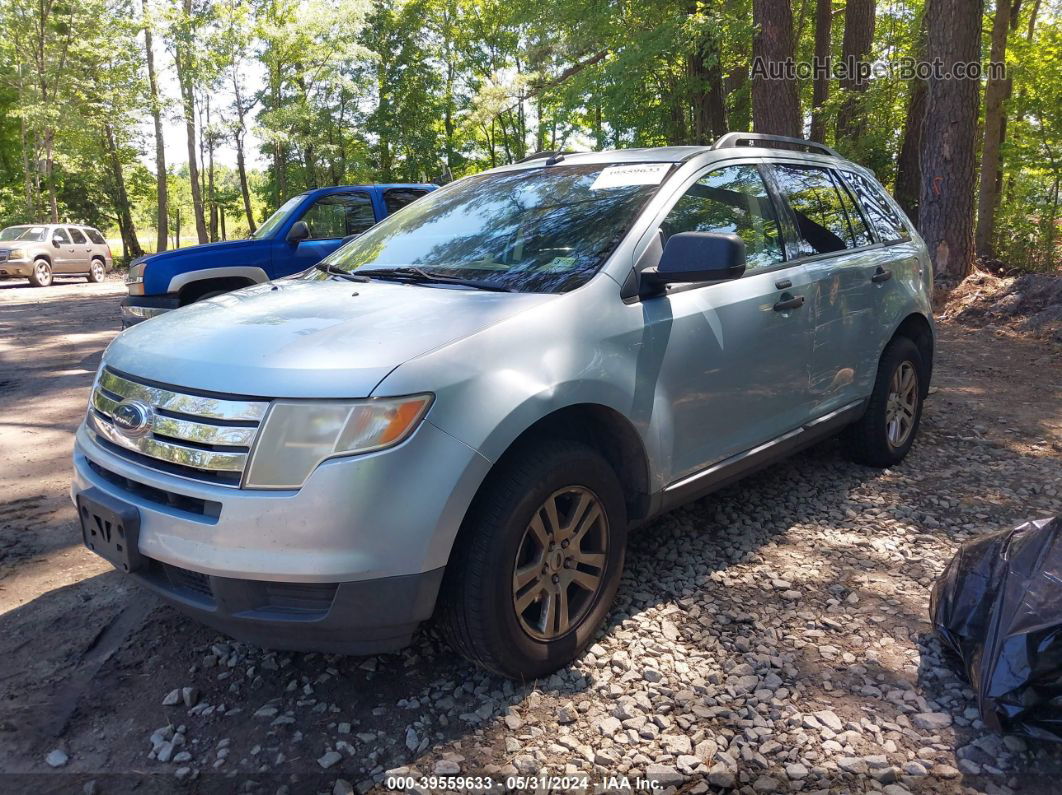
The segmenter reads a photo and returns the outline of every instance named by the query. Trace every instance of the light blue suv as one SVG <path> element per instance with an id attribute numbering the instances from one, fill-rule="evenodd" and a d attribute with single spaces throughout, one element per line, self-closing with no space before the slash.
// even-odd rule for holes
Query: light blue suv
<path id="1" fill-rule="evenodd" d="M 105 354 L 75 446 L 73 491 L 87 546 L 203 622 L 247 640 L 273 647 L 367 654 L 397 649 L 433 614 L 457 651 L 491 670 L 522 679 L 544 675 L 580 655 L 602 623 L 618 586 L 629 529 L 838 431 L 857 462 L 882 468 L 901 462 L 914 442 L 932 371 L 931 260 L 913 227 L 869 172 L 808 141 L 731 133 L 710 146 L 547 154 L 457 181 L 426 196 L 298 275 L 219 296 L 147 321 L 117 336 Z"/>

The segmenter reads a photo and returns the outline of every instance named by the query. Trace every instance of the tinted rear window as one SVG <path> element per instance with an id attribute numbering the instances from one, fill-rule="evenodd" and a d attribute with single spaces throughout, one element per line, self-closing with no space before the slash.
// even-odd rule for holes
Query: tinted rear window
<path id="1" fill-rule="evenodd" d="M 855 247 L 855 239 L 838 189 L 827 169 L 814 166 L 784 165 L 773 165 L 780 191 L 792 210 L 797 233 L 798 256 L 809 256 L 840 251 Z"/>
<path id="2" fill-rule="evenodd" d="M 383 197 L 388 216 L 417 199 L 425 195 L 428 191 L 421 189 L 390 189 L 384 192 Z"/>
<path id="3" fill-rule="evenodd" d="M 75 244 L 83 244 L 87 242 L 86 238 L 79 229 L 73 227 L 69 227 L 68 230 Z"/>
<path id="4" fill-rule="evenodd" d="M 92 242 L 101 245 L 105 244 L 105 239 L 99 231 L 87 227 L 84 231 Z"/>

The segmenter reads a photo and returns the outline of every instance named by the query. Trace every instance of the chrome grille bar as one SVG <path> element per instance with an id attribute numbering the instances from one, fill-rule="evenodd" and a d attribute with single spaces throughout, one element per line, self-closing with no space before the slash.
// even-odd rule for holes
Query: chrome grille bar
<path id="1" fill-rule="evenodd" d="M 210 419 L 231 421 L 235 420 L 260 421 L 264 416 L 269 405 L 267 401 L 259 402 L 222 399 L 186 394 L 131 381 L 105 369 L 100 377 L 99 386 L 108 392 L 120 398 L 136 399 L 152 405 L 158 409 Z"/>
<path id="2" fill-rule="evenodd" d="M 244 471 L 262 419 L 270 402 L 222 398 L 190 394 L 171 388 L 141 382 L 104 368 L 92 393 L 89 414 L 89 426 L 103 439 L 117 447 L 140 455 L 139 461 L 150 467 L 149 459 L 159 460 L 159 469 L 178 472 L 188 477 L 216 482 L 216 478 L 238 476 Z M 134 400 L 151 406 L 154 411 L 149 428 L 138 435 L 126 434 L 112 419 L 122 400 Z M 230 485 L 238 485 L 238 477 Z"/>

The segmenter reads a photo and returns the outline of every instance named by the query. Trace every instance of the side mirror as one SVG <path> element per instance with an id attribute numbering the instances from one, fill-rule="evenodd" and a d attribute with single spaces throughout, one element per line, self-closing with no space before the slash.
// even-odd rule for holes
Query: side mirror
<path id="1" fill-rule="evenodd" d="M 746 265 L 745 245 L 741 238 L 733 234 L 706 232 L 681 232 L 668 237 L 657 267 L 643 270 L 641 274 L 644 283 L 658 287 L 673 283 L 693 283 L 732 280 L 743 275 Z"/>
<path id="2" fill-rule="evenodd" d="M 301 220 L 295 222 L 291 227 L 286 236 L 286 240 L 289 242 L 297 243 L 310 237 L 310 229 L 306 222 Z"/>

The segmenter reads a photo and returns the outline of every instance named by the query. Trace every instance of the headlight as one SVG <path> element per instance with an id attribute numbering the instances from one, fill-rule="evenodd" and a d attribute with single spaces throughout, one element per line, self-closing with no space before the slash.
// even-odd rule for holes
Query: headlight
<path id="1" fill-rule="evenodd" d="M 21 248 L 15 248 L 10 250 L 8 257 L 9 260 L 20 260 L 25 259 L 26 255 L 26 250 Z"/>
<path id="2" fill-rule="evenodd" d="M 320 402 L 300 401 L 274 401 L 259 434 L 245 480 L 247 488 L 298 488 L 315 468 L 325 459 L 380 450 L 400 443 L 412 433 L 430 406 L 431 394 L 394 398 Z"/>

